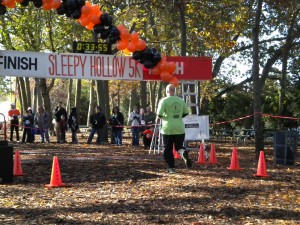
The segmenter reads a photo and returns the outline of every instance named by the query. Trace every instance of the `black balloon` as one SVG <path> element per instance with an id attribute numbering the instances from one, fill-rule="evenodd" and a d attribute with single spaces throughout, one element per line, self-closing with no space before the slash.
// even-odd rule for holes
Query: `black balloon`
<path id="1" fill-rule="evenodd" d="M 7 11 L 6 7 L 4 5 L 0 4 L 0 15 L 5 15 Z"/>
<path id="2" fill-rule="evenodd" d="M 162 58 L 161 57 L 160 53 L 157 52 L 153 54 L 153 62 L 157 63 L 156 64 L 161 61 Z"/>
<path id="3" fill-rule="evenodd" d="M 137 61 L 141 59 L 142 59 L 142 55 L 140 51 L 136 51 L 132 54 L 132 58 Z"/>
<path id="4" fill-rule="evenodd" d="M 29 0 L 24 0 L 20 3 L 21 5 L 22 6 L 24 7 L 29 5 Z"/>
<path id="5" fill-rule="evenodd" d="M 154 54 L 151 48 L 146 47 L 146 49 L 144 51 L 144 55 L 145 59 L 150 60 L 152 59 Z"/>
<path id="6" fill-rule="evenodd" d="M 56 9 L 58 15 L 64 15 L 66 12 L 64 5 L 65 4 L 61 4 L 61 5 L 58 9 L 57 7 L 57 11 Z"/>
<path id="7" fill-rule="evenodd" d="M 155 65 L 152 61 L 148 60 L 147 59 L 144 63 L 144 67 L 148 69 L 150 69 L 154 67 Z"/>
<path id="8" fill-rule="evenodd" d="M 120 35 L 120 31 L 116 28 L 118 27 L 113 26 L 111 29 L 110 34 L 111 37 L 119 37 Z"/>
<path id="9" fill-rule="evenodd" d="M 34 6 L 38 8 L 40 8 L 41 7 L 43 3 L 42 4 L 42 0 L 34 0 L 33 3 Z"/>
<path id="10" fill-rule="evenodd" d="M 120 39 L 119 37 L 114 37 L 110 36 L 108 39 L 108 43 L 113 44 L 117 43 Z"/>
<path id="11" fill-rule="evenodd" d="M 96 24 L 95 26 L 94 24 L 93 31 L 94 33 L 99 34 L 105 32 L 105 30 L 106 30 L 104 25 L 100 24 Z"/>
<path id="12" fill-rule="evenodd" d="M 111 26 L 112 24 L 112 17 L 106 13 L 104 13 L 100 16 L 100 20 L 103 25 L 107 26 Z"/>
<path id="13" fill-rule="evenodd" d="M 72 13 L 71 17 L 74 19 L 79 19 L 81 16 L 81 11 L 80 10 L 76 10 Z"/>

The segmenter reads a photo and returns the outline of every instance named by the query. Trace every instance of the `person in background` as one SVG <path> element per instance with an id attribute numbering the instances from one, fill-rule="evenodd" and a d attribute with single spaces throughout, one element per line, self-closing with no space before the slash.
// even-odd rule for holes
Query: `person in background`
<path id="1" fill-rule="evenodd" d="M 29 111 L 33 118 L 33 121 L 31 129 L 31 141 L 29 142 L 33 143 L 35 140 L 35 133 L 36 129 L 33 128 L 35 128 L 34 123 L 34 119 L 35 113 L 34 115 L 33 111 L 31 107 L 29 107 L 28 106 L 27 111 Z"/>
<path id="2" fill-rule="evenodd" d="M 134 108 L 132 112 L 130 113 L 129 118 L 129 125 L 131 126 L 132 136 L 132 146 L 134 147 L 138 147 L 139 145 L 140 126 L 140 123 L 141 117 L 139 113 L 138 107 L 136 106 L 134 106 Z"/>
<path id="3" fill-rule="evenodd" d="M 62 102 L 59 102 L 57 107 L 56 108 L 54 112 L 55 120 L 56 123 L 55 124 L 56 135 L 57 139 L 57 143 L 60 143 L 61 139 L 61 135 L 60 130 L 61 132 L 60 125 L 61 116 L 64 115 L 64 116 L 67 120 L 67 113 L 66 109 L 62 106 Z"/>
<path id="4" fill-rule="evenodd" d="M 162 125 L 161 132 L 163 136 L 164 150 L 163 156 L 168 166 L 168 173 L 176 173 L 175 166 L 173 151 L 173 146 L 175 146 L 175 150 L 180 154 L 185 163 L 187 167 L 192 167 L 192 162 L 189 158 L 188 152 L 184 149 L 183 144 L 185 137 L 185 127 L 182 118 L 188 115 L 189 113 L 187 106 L 183 99 L 177 96 L 175 96 L 176 90 L 175 86 L 173 84 L 169 84 L 166 88 L 166 93 L 167 97 L 161 99 L 158 105 L 156 123 L 158 124 L 162 120 Z"/>
<path id="5" fill-rule="evenodd" d="M 146 107 L 145 119 L 146 129 L 150 127 L 151 126 L 155 126 L 156 113 L 155 115 L 154 111 L 153 113 L 150 106 Z"/>
<path id="6" fill-rule="evenodd" d="M 111 125 L 112 129 L 112 134 L 114 138 L 116 146 L 122 146 L 123 127 L 124 123 L 124 118 L 123 114 L 119 111 L 119 107 L 117 106 L 116 105 L 113 109 L 112 114 L 109 120 L 109 125 Z"/>
<path id="7" fill-rule="evenodd" d="M 143 140 L 144 148 L 145 150 L 149 149 L 151 144 L 153 133 L 154 127 L 152 127 L 154 126 L 150 127 L 141 133 L 142 139 Z"/>
<path id="8" fill-rule="evenodd" d="M 79 129 L 79 127 L 77 119 L 77 111 L 76 107 L 72 107 L 71 110 L 71 112 L 68 118 L 68 120 L 69 128 L 71 129 L 72 137 L 72 143 L 74 144 L 78 144 L 77 132 Z"/>
<path id="9" fill-rule="evenodd" d="M 32 115 L 30 110 L 26 110 L 26 116 L 25 114 L 22 118 L 23 126 L 22 143 L 24 143 L 26 141 L 27 143 L 31 143 L 32 142 L 31 133 L 32 127 L 34 123 L 34 117 Z"/>
<path id="10" fill-rule="evenodd" d="M 96 106 L 95 108 L 95 112 L 90 118 L 90 123 L 92 126 L 92 128 L 89 136 L 87 142 L 87 144 L 91 144 L 93 138 L 95 133 L 97 133 L 97 137 L 96 144 L 101 144 L 102 132 L 103 128 L 106 123 L 106 119 L 104 114 L 101 112 L 101 108 L 100 106 Z"/>
<path id="11" fill-rule="evenodd" d="M 66 143 L 66 132 L 68 128 L 68 124 L 65 116 L 63 115 L 61 115 L 61 119 L 59 123 L 60 133 L 60 143 Z"/>
<path id="12" fill-rule="evenodd" d="M 12 143 L 13 139 L 13 133 L 15 130 L 16 134 L 16 140 L 19 141 L 19 120 L 21 117 L 20 111 L 17 108 L 16 110 L 16 105 L 15 103 L 11 103 L 11 108 L 8 112 L 8 116 L 10 127 L 10 140 Z"/>
<path id="13" fill-rule="evenodd" d="M 50 119 L 50 115 L 46 112 L 45 111 L 43 106 L 40 106 L 38 109 L 38 111 L 35 116 L 34 119 L 35 125 L 36 125 L 38 130 L 40 134 L 41 139 L 41 143 L 44 143 L 46 138 L 46 142 L 49 143 L 50 143 L 49 134 L 49 127 L 51 122 Z"/>
<path id="14" fill-rule="evenodd" d="M 140 130 L 141 134 L 146 128 L 145 127 L 145 109 L 144 108 L 140 108 L 140 123 L 141 127 L 140 125 Z"/>

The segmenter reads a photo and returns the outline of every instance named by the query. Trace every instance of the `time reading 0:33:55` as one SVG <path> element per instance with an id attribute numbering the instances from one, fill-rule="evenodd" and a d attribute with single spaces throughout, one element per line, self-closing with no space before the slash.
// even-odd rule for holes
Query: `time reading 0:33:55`
<path id="1" fill-rule="evenodd" d="M 86 42 L 75 42 L 74 40 L 73 45 L 73 53 L 78 53 L 95 54 L 111 54 L 111 44 L 107 43 Z"/>

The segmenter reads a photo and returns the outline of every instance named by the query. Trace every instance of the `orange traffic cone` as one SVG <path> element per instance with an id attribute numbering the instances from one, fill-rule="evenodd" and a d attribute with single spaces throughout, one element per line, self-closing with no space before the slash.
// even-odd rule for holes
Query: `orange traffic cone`
<path id="1" fill-rule="evenodd" d="M 22 176 L 26 174 L 24 173 L 23 173 L 22 169 L 20 156 L 19 151 L 16 151 L 15 154 L 14 163 L 13 172 L 13 176 Z"/>
<path id="2" fill-rule="evenodd" d="M 216 157 L 215 147 L 214 144 L 211 144 L 210 156 L 209 161 L 210 164 L 217 164 L 218 163 Z"/>
<path id="3" fill-rule="evenodd" d="M 174 159 L 180 159 L 181 157 L 179 153 L 178 152 L 177 150 L 176 152 L 175 145 L 173 145 L 173 151 Z"/>
<path id="4" fill-rule="evenodd" d="M 258 177 L 268 177 L 269 175 L 267 174 L 266 167 L 264 152 L 265 151 L 260 151 L 259 161 L 258 162 L 257 173 L 253 175 L 255 176 Z"/>
<path id="5" fill-rule="evenodd" d="M 198 164 L 206 164 L 205 156 L 204 149 L 204 144 L 202 143 L 201 142 L 200 147 L 198 159 L 199 160 L 195 163 Z"/>
<path id="6" fill-rule="evenodd" d="M 58 161 L 58 159 L 55 155 L 53 158 L 53 162 L 51 176 L 50 184 L 46 184 L 45 187 L 49 188 L 62 187 L 67 186 L 66 184 L 62 183 L 61 175 L 60 173 L 60 169 Z"/>
<path id="7" fill-rule="evenodd" d="M 236 147 L 234 147 L 233 150 L 231 159 L 231 163 L 230 167 L 227 167 L 228 170 L 243 170 L 243 169 L 239 167 L 238 156 Z"/>

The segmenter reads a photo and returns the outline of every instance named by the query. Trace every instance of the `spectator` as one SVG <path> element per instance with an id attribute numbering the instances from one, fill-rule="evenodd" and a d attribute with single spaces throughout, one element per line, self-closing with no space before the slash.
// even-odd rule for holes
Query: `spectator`
<path id="1" fill-rule="evenodd" d="M 140 108 L 140 126 L 141 124 L 140 128 L 140 132 L 143 132 L 145 129 L 145 112 L 144 108 Z"/>
<path id="2" fill-rule="evenodd" d="M 166 87 L 166 95 L 168 96 L 160 100 L 157 111 L 157 124 L 161 118 L 162 124 L 161 132 L 163 135 L 164 151 L 163 155 L 165 160 L 168 165 L 168 173 L 176 173 L 175 166 L 173 151 L 173 146 L 175 146 L 175 150 L 179 153 L 187 166 L 188 167 L 192 167 L 192 161 L 189 159 L 188 152 L 184 149 L 183 144 L 185 137 L 185 129 L 184 124 L 182 118 L 188 115 L 189 112 L 186 103 L 180 98 L 175 95 L 176 89 L 174 85 L 170 84 Z"/>
<path id="3" fill-rule="evenodd" d="M 49 130 L 48 132 L 51 120 L 50 122 L 50 116 L 46 111 L 45 113 L 44 107 L 40 106 L 38 109 L 38 111 L 35 116 L 34 119 L 35 124 L 37 127 L 38 131 L 40 134 L 41 139 L 41 143 L 44 143 L 46 138 L 46 142 L 49 143 L 50 143 L 49 134 Z"/>
<path id="4" fill-rule="evenodd" d="M 95 112 L 90 118 L 90 123 L 92 126 L 91 132 L 88 138 L 87 143 L 87 144 L 91 144 L 91 142 L 93 138 L 95 133 L 97 133 L 97 137 L 96 144 L 101 144 L 102 132 L 103 128 L 106 123 L 106 119 L 104 114 L 101 113 L 101 109 L 100 106 L 96 106 L 95 108 Z"/>
<path id="5" fill-rule="evenodd" d="M 68 124 L 65 116 L 63 115 L 61 115 L 61 119 L 59 123 L 60 133 L 60 143 L 66 143 L 66 132 L 68 128 Z"/>
<path id="6" fill-rule="evenodd" d="M 109 123 L 112 127 L 112 134 L 114 138 L 116 146 L 122 146 L 122 138 L 123 132 L 124 118 L 123 114 L 119 111 L 119 107 L 117 106 L 116 105 L 113 109 L 112 114 L 109 120 Z"/>
<path id="7" fill-rule="evenodd" d="M 139 113 L 138 107 L 136 105 L 131 113 L 130 112 L 129 119 L 129 125 L 131 126 L 132 136 L 132 146 L 134 147 L 138 147 L 139 145 L 140 126 L 140 123 L 141 117 Z"/>
<path id="8" fill-rule="evenodd" d="M 36 129 L 33 128 L 35 128 L 34 124 L 34 120 L 35 114 L 33 112 L 32 108 L 30 107 L 29 106 L 27 110 L 29 111 L 33 118 L 33 121 L 31 129 L 31 143 L 35 141 L 35 133 Z"/>
<path id="9" fill-rule="evenodd" d="M 55 127 L 56 133 L 57 143 L 60 143 L 61 139 L 61 135 L 60 130 L 61 132 L 60 123 L 61 117 L 63 114 L 67 121 L 67 113 L 65 108 L 63 107 L 62 106 L 62 102 L 59 102 L 57 107 L 56 108 L 54 112 L 55 120 Z"/>
<path id="10" fill-rule="evenodd" d="M 34 123 L 34 119 L 33 115 L 32 115 L 30 110 L 26 110 L 26 115 L 22 117 L 23 127 L 22 142 L 23 144 L 26 140 L 27 143 L 31 143 L 32 142 L 31 133 L 32 128 Z"/>
<path id="11" fill-rule="evenodd" d="M 72 137 L 72 143 L 74 144 L 78 144 L 77 132 L 79 129 L 79 127 L 77 119 L 77 111 L 76 107 L 72 107 L 71 109 L 71 113 L 70 113 L 68 121 L 69 127 L 71 129 Z"/>
<path id="12" fill-rule="evenodd" d="M 149 127 L 149 128 L 142 132 L 141 134 L 144 146 L 145 151 L 146 150 L 149 149 L 151 144 L 153 133 L 154 127 Z"/>
<path id="13" fill-rule="evenodd" d="M 153 112 L 152 111 L 150 106 L 149 106 L 147 107 L 146 108 L 145 119 L 146 129 L 147 127 L 149 128 L 150 126 L 154 126 L 156 117 L 156 114 Z"/>
<path id="14" fill-rule="evenodd" d="M 10 141 L 13 141 L 13 133 L 15 129 L 16 135 L 16 140 L 19 141 L 19 120 L 21 116 L 20 112 L 17 108 L 16 110 L 16 105 L 15 103 L 11 103 L 11 108 L 8 112 L 8 117 L 10 124 Z"/>

